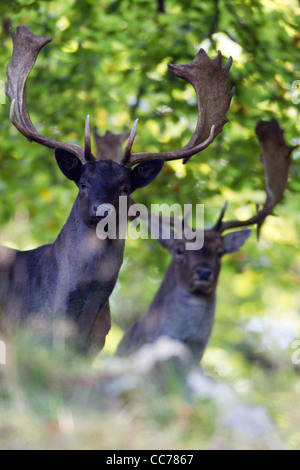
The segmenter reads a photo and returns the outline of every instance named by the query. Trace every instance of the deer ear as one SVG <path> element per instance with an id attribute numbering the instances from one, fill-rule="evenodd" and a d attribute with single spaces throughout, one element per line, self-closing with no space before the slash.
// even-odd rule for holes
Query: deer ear
<path id="1" fill-rule="evenodd" d="M 79 158 L 64 149 L 59 148 L 55 150 L 55 155 L 57 163 L 60 169 L 65 176 L 69 179 L 73 181 L 78 184 L 81 176 L 82 168 L 82 163 Z"/>
<path id="2" fill-rule="evenodd" d="M 248 229 L 244 230 L 230 233 L 223 237 L 222 237 L 224 249 L 225 249 L 225 253 L 232 253 L 238 251 L 244 244 L 249 237 L 250 237 L 252 230 Z"/>
<path id="3" fill-rule="evenodd" d="M 131 193 L 135 191 L 136 189 L 145 187 L 153 181 L 163 168 L 164 163 L 164 159 L 155 159 L 151 161 L 147 161 L 140 164 L 133 169 L 131 173 Z"/>

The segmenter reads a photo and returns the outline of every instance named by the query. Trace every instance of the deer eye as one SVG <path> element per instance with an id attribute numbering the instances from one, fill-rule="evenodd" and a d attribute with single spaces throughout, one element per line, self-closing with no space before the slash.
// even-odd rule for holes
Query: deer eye
<path id="1" fill-rule="evenodd" d="M 87 184 L 83 182 L 81 183 L 80 183 L 79 187 L 80 185 L 80 189 L 84 189 L 82 190 L 87 189 Z"/>
<path id="2" fill-rule="evenodd" d="M 218 258 L 222 258 L 222 257 L 225 253 L 226 252 L 222 249 L 220 249 L 217 254 Z"/>
<path id="3" fill-rule="evenodd" d="M 126 196 L 130 194 L 130 188 L 128 187 L 124 187 L 120 190 L 120 194 Z"/>
<path id="4" fill-rule="evenodd" d="M 183 246 L 179 246 L 178 248 L 177 246 L 176 253 L 178 255 L 182 255 L 186 252 L 185 251 Z"/>

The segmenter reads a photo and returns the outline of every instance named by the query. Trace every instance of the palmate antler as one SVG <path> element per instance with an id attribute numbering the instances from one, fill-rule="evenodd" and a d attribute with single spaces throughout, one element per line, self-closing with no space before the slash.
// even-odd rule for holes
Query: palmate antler
<path id="1" fill-rule="evenodd" d="M 232 97 L 235 91 L 234 87 L 229 93 L 228 88 L 229 77 L 228 73 L 232 64 L 231 57 L 223 70 L 222 65 L 222 56 L 220 51 L 214 60 L 210 59 L 202 48 L 191 63 L 184 65 L 176 65 L 168 64 L 169 71 L 174 75 L 187 81 L 193 85 L 197 96 L 198 108 L 198 121 L 194 134 L 188 143 L 181 150 L 168 152 L 156 153 L 131 153 L 132 146 L 135 138 L 137 126 L 137 120 L 134 125 L 126 147 L 123 159 L 123 164 L 130 167 L 135 164 L 147 160 L 151 160 L 155 158 L 161 158 L 167 161 L 181 159 L 186 163 L 192 156 L 208 147 L 217 135 L 221 133 L 224 125 L 228 120 L 225 115 L 229 108 Z"/>
<path id="2" fill-rule="evenodd" d="M 131 153 L 132 146 L 135 138 L 137 125 L 136 121 L 131 132 L 123 157 L 119 155 L 116 159 L 116 150 L 97 156 L 102 160 L 111 159 L 110 155 L 112 152 L 115 161 L 129 167 L 144 161 L 160 158 L 166 161 L 178 159 L 183 159 L 185 164 L 191 156 L 207 148 L 217 135 L 222 132 L 223 126 L 227 121 L 226 114 L 235 90 L 228 91 L 229 72 L 232 62 L 231 57 L 223 70 L 222 65 L 222 56 L 220 52 L 214 60 L 210 59 L 202 48 L 191 63 L 184 65 L 169 65 L 169 71 L 176 76 L 184 79 L 193 85 L 196 92 L 198 104 L 198 120 L 195 132 L 189 142 L 181 150 L 161 153 Z M 16 33 L 11 30 L 13 41 L 13 57 L 7 68 L 8 84 L 6 88 L 6 93 L 11 102 L 10 119 L 17 129 L 29 140 L 51 148 L 62 148 L 80 157 L 84 163 L 96 160 L 91 151 L 91 146 L 89 122 L 89 116 L 86 121 L 85 132 L 85 147 L 60 142 L 43 136 L 39 134 L 32 123 L 27 109 L 26 92 L 26 84 L 28 76 L 34 65 L 40 50 L 52 40 L 35 34 L 26 26 L 19 26 Z"/>
<path id="3" fill-rule="evenodd" d="M 13 52 L 12 59 L 9 63 L 7 68 L 8 84 L 5 91 L 11 103 L 10 120 L 19 131 L 29 140 L 54 149 L 58 148 L 62 148 L 76 155 L 81 158 L 84 162 L 96 160 L 91 151 L 91 145 L 89 121 L 89 116 L 87 117 L 85 127 L 85 148 L 74 144 L 66 144 L 43 136 L 39 134 L 32 123 L 28 113 L 26 95 L 26 84 L 28 76 L 31 71 L 42 48 L 53 40 L 35 34 L 26 26 L 18 26 L 15 34 L 11 28 L 10 30 L 13 41 Z"/>
<path id="4" fill-rule="evenodd" d="M 227 207 L 227 202 L 224 206 L 217 222 L 211 230 L 218 232 L 221 234 L 227 230 L 254 225 L 258 225 L 258 237 L 261 228 L 267 217 L 272 214 L 275 207 L 283 198 L 288 179 L 288 175 L 291 161 L 291 152 L 299 146 L 289 146 L 285 143 L 284 136 L 284 132 L 280 127 L 276 119 L 267 122 L 259 121 L 256 127 L 256 133 L 260 143 L 262 151 L 261 158 L 264 168 L 266 187 L 266 199 L 262 209 L 258 209 L 257 214 L 250 218 L 242 221 L 238 220 L 223 221 Z M 170 235 L 172 238 L 172 229 L 170 232 L 170 226 L 180 231 L 183 227 L 191 229 L 188 223 L 191 212 L 191 205 L 189 205 L 185 215 L 184 219 L 175 217 L 167 218 L 161 215 L 151 215 L 149 218 L 147 214 L 140 213 L 140 218 L 147 220 L 150 225 L 153 221 L 167 240 Z"/>
<path id="5" fill-rule="evenodd" d="M 283 198 L 288 179 L 288 175 L 291 159 L 290 157 L 292 152 L 297 146 L 287 146 L 284 139 L 284 132 L 280 127 L 276 119 L 267 122 L 259 121 L 256 127 L 256 133 L 260 143 L 262 151 L 261 158 L 264 168 L 266 187 L 266 199 L 262 209 L 258 211 L 256 215 L 244 221 L 235 220 L 223 222 L 223 220 L 226 210 L 227 204 L 223 209 L 214 230 L 219 231 L 221 233 L 229 229 L 254 225 L 258 224 L 258 233 L 267 216 L 272 214 L 275 207 Z"/>

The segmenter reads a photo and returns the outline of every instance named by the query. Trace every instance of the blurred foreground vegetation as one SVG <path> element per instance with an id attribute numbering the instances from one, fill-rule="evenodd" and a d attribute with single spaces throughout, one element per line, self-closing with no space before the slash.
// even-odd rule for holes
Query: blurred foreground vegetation
<path id="1" fill-rule="evenodd" d="M 56 339 L 55 348 L 51 350 L 38 340 L 35 332 L 28 330 L 21 333 L 8 347 L 8 365 L 0 367 L 0 449 L 91 449 L 120 450 L 151 449 L 155 450 L 172 449 L 182 450 L 187 449 L 287 449 L 294 450 L 299 448 L 299 413 L 298 400 L 300 389 L 299 371 L 287 366 L 279 370 L 266 372 L 258 365 L 250 364 L 238 354 L 222 352 L 217 359 L 217 351 L 209 350 L 207 355 L 211 359 L 203 364 L 207 377 L 203 376 L 200 369 L 190 364 L 188 355 L 181 345 L 161 342 L 127 359 L 102 355 L 92 362 L 79 356 L 70 348 L 65 349 Z"/>
<path id="2" fill-rule="evenodd" d="M 184 166 L 179 162 L 167 164 L 162 175 L 148 187 L 136 194 L 136 200 L 148 206 L 153 203 L 204 203 L 207 226 L 215 220 L 225 200 L 230 201 L 228 217 L 247 217 L 263 199 L 264 182 L 254 130 L 257 120 L 277 117 L 289 143 L 299 143 L 300 119 L 300 94 L 295 93 L 294 81 L 300 80 L 300 6 L 297 0 L 228 1 L 128 0 L 111 1 L 81 0 L 50 1 L 4 0 L 0 3 L 0 81 L 5 82 L 6 67 L 13 49 L 8 29 L 26 23 L 34 32 L 55 39 L 42 53 L 28 83 L 28 102 L 33 121 L 41 133 L 67 142 L 82 143 L 85 116 L 89 114 L 102 135 L 108 128 L 120 133 L 130 127 L 136 117 L 140 119 L 134 151 L 156 151 L 181 148 L 193 132 L 197 116 L 197 106 L 192 88 L 167 73 L 167 63 L 188 63 L 202 46 L 214 57 L 219 48 L 225 58 L 233 55 L 234 63 L 230 73 L 232 84 L 237 90 L 228 115 L 230 121 L 210 148 Z M 277 424 L 279 443 L 245 440 L 218 425 L 218 412 L 212 400 L 187 397 L 180 378 L 166 375 L 166 385 L 143 376 L 139 385 L 121 393 L 119 388 L 101 389 L 102 363 L 109 364 L 123 330 L 144 312 L 155 294 L 169 261 L 168 255 L 152 240 L 128 240 L 121 276 L 112 298 L 113 328 L 104 351 L 95 365 L 69 351 L 51 350 L 32 340 L 32 333 L 24 332 L 9 351 L 11 359 L 4 372 L 1 365 L 0 448 L 207 448 L 272 447 L 300 448 L 299 409 L 300 378 L 291 361 L 294 341 L 300 339 L 299 310 L 300 246 L 299 151 L 295 151 L 286 198 L 277 210 L 277 217 L 268 218 L 258 244 L 254 234 L 240 253 L 224 259 L 218 290 L 217 318 L 213 335 L 202 365 L 205 372 L 231 385 L 245 403 L 264 406 Z M 27 142 L 9 123 L 9 102 L 0 106 L 0 243 L 20 249 L 28 249 L 53 241 L 66 220 L 76 195 L 76 188 L 60 174 L 51 150 Z"/>

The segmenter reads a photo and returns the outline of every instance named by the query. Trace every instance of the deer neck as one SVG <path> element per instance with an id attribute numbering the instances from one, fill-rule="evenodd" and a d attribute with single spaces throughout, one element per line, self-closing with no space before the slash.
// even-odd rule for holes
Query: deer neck
<path id="1" fill-rule="evenodd" d="M 79 276 L 83 277 L 88 276 L 97 278 L 107 272 L 107 280 L 114 279 L 118 273 L 122 263 L 125 245 L 125 240 L 118 238 L 114 240 L 110 239 L 102 240 L 98 238 L 96 230 L 88 227 L 82 220 L 80 216 L 79 199 L 77 198 L 75 202 L 70 215 L 66 223 L 54 244 L 54 250 L 57 261 L 64 271 L 69 271 L 71 275 L 75 278 Z"/>
<path id="2" fill-rule="evenodd" d="M 180 319 L 187 315 L 192 318 L 196 318 L 196 322 L 201 321 L 202 318 L 210 317 L 214 315 L 216 302 L 216 295 L 215 291 L 210 294 L 199 294 L 195 295 L 189 291 L 179 283 L 175 276 L 173 270 L 173 283 L 172 281 L 173 288 L 170 293 L 171 294 L 166 296 L 170 298 L 165 300 L 167 301 L 173 299 L 172 303 L 174 304 L 174 310 Z"/>
<path id="3" fill-rule="evenodd" d="M 216 298 L 215 290 L 212 294 L 198 294 L 196 295 L 190 292 L 180 284 L 176 276 L 173 264 L 172 262 L 168 268 L 160 288 L 153 302 L 156 305 L 162 305 L 163 303 L 170 306 L 170 300 L 174 305 L 176 304 L 178 310 L 186 310 L 187 305 L 188 307 L 197 309 L 202 308 L 206 309 L 215 308 Z"/>
<path id="4" fill-rule="evenodd" d="M 145 317 L 146 329 L 150 334 L 148 340 L 152 341 L 158 336 L 165 335 L 186 343 L 193 352 L 197 359 L 201 359 L 212 332 L 215 316 L 216 296 L 215 292 L 209 295 L 194 295 L 181 286 L 176 277 L 172 263 L 166 273 L 165 277 L 161 286 Z"/>

